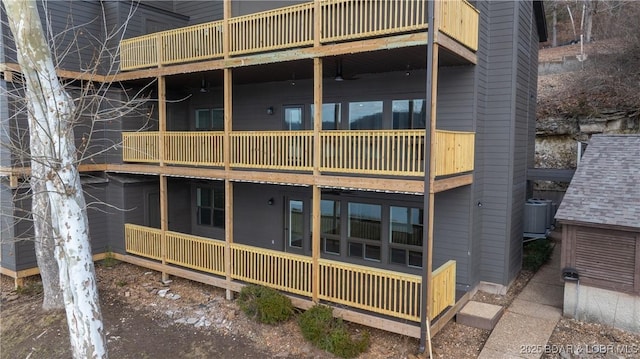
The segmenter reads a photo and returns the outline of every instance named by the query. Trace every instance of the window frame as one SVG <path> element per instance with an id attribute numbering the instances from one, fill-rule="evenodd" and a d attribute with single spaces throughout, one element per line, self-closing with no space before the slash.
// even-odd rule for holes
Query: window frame
<path id="1" fill-rule="evenodd" d="M 322 252 L 330 255 L 337 256 L 341 256 L 342 231 L 342 227 L 341 204 L 341 200 L 327 199 L 321 199 L 321 232 L 321 246 Z M 323 215 L 322 210 L 322 202 L 332 202 L 332 209 L 331 220 L 333 223 L 333 229 L 337 228 L 337 233 L 332 233 L 324 232 L 322 227 L 322 219 Z M 327 240 L 336 241 L 338 242 L 338 251 L 334 252 L 327 250 Z"/>
<path id="2" fill-rule="evenodd" d="M 384 205 L 375 203 L 359 202 L 355 202 L 349 201 L 347 204 L 347 230 L 346 234 L 347 244 L 347 248 L 346 257 L 355 258 L 386 264 L 386 262 L 383 257 L 383 247 L 384 243 L 383 238 L 383 233 L 384 217 L 383 215 Z M 362 205 L 378 207 L 379 211 L 379 238 L 375 239 L 353 236 L 352 235 L 352 212 L 351 205 Z M 368 257 L 367 254 L 367 250 L 370 246 L 372 248 L 377 247 L 378 251 L 378 258 Z M 357 245 L 361 245 L 362 251 L 361 255 L 352 255 L 351 250 L 351 244 Z"/>
<path id="3" fill-rule="evenodd" d="M 391 101 L 391 125 L 392 129 L 425 129 L 426 123 L 426 111 L 422 119 L 422 123 L 418 125 L 417 122 L 415 109 L 419 106 L 415 105 L 417 101 L 421 101 L 422 103 L 419 107 L 425 109 L 426 103 L 425 99 L 397 99 Z M 408 112 L 408 127 L 396 126 L 395 113 L 394 109 L 396 104 L 401 102 L 406 102 L 408 107 L 407 114 Z"/>
<path id="4" fill-rule="evenodd" d="M 220 107 L 215 107 L 213 108 L 199 108 L 195 109 L 194 114 L 194 129 L 197 131 L 224 131 L 224 108 Z M 208 120 L 207 118 L 208 125 L 203 127 L 199 126 L 199 113 L 208 113 Z M 222 117 L 220 123 L 221 126 L 216 126 L 215 121 L 215 113 L 221 113 Z"/>
<path id="5" fill-rule="evenodd" d="M 199 184 L 201 183 L 195 185 L 196 201 L 195 199 L 196 215 L 196 224 L 199 226 L 225 229 L 225 198 L 224 185 L 217 184 Z M 210 193 L 209 200 L 210 206 L 205 206 L 201 205 L 202 191 L 207 191 Z M 209 218 L 211 224 L 203 223 L 202 220 L 202 209 L 206 209 L 210 211 Z M 222 219 L 220 224 L 216 219 L 216 214 L 222 212 Z M 216 205 L 216 199 L 222 200 L 221 207 Z"/>
<path id="6" fill-rule="evenodd" d="M 388 207 L 389 211 L 388 245 L 388 265 L 397 265 L 420 269 L 422 268 L 422 258 L 424 242 L 424 213 L 423 208 L 402 206 L 390 204 Z M 417 226 L 421 227 L 419 238 L 420 245 L 397 243 L 393 242 L 394 223 L 412 227 Z M 406 224 L 398 221 L 394 221 L 393 208 L 406 209 L 408 212 L 406 216 L 407 220 Z M 393 261 L 393 255 L 394 249 L 404 251 L 404 263 Z M 420 253 L 420 265 L 412 265 L 410 259 L 411 252 Z M 413 210 L 418 211 L 417 215 L 418 223 L 413 223 L 412 218 Z"/>

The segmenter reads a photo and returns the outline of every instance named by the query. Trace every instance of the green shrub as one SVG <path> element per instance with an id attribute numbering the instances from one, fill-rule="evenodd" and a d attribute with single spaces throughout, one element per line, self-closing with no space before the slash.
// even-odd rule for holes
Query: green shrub
<path id="1" fill-rule="evenodd" d="M 243 288 L 239 295 L 238 302 L 241 309 L 246 315 L 255 319 L 260 322 L 268 324 L 273 324 L 287 320 L 294 314 L 294 308 L 289 298 L 283 295 L 279 292 L 273 289 L 261 286 L 253 285 L 248 285 Z"/>
<path id="2" fill-rule="evenodd" d="M 533 271 L 537 271 L 541 266 L 549 260 L 553 251 L 553 246 L 548 240 L 544 239 L 539 239 L 525 244 L 524 250 L 523 261 L 523 268 L 527 270 Z"/>
<path id="3" fill-rule="evenodd" d="M 317 347 L 332 353 L 337 356 L 344 358 L 353 358 L 366 351 L 369 345 L 369 336 L 368 332 L 364 332 L 358 337 L 352 336 L 341 319 L 337 319 L 333 317 L 331 308 L 323 305 L 316 305 L 298 317 L 298 323 L 304 338 L 308 340 Z"/>

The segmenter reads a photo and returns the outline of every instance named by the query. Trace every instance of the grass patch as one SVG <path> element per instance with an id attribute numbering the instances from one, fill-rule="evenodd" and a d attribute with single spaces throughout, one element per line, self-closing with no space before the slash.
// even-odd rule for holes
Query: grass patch
<path id="1" fill-rule="evenodd" d="M 290 299 L 274 289 L 256 285 L 248 285 L 241 290 L 238 299 L 238 303 L 242 311 L 248 316 L 262 323 L 269 324 L 274 324 L 288 320 L 294 313 L 294 308 Z"/>
<path id="2" fill-rule="evenodd" d="M 361 334 L 357 336 L 351 335 L 343 321 L 338 318 L 334 318 L 332 314 L 332 308 L 321 305 L 315 305 L 298 317 L 298 324 L 304 337 L 314 345 L 319 348 L 330 352 L 339 357 L 346 358 L 354 358 L 369 348 L 369 333 L 365 331 Z"/>
<path id="3" fill-rule="evenodd" d="M 544 264 L 549 260 L 553 251 L 553 246 L 548 239 L 539 239 L 528 243 L 525 243 L 524 247 L 523 260 L 523 269 L 532 271 L 536 271 Z"/>
<path id="4" fill-rule="evenodd" d="M 116 259 L 112 251 L 107 251 L 105 254 L 105 258 L 99 262 L 100 264 L 101 265 L 107 268 L 113 267 L 114 266 L 120 263 L 120 261 Z"/>
<path id="5" fill-rule="evenodd" d="M 30 281 L 23 286 L 18 286 L 16 289 L 16 293 L 19 295 L 30 296 L 39 294 L 43 293 L 43 286 L 41 282 Z"/>

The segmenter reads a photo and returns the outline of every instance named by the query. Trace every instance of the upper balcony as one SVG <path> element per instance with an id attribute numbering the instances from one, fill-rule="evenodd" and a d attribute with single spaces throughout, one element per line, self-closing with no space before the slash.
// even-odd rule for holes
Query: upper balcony
<path id="1" fill-rule="evenodd" d="M 351 0 L 321 0 L 257 13 L 170 30 L 123 40 L 120 45 L 120 67 L 123 71 L 191 62 L 244 56 L 260 53 L 313 47 L 317 40 L 319 46 L 423 31 L 429 28 L 427 12 L 428 0 L 395 0 L 387 1 Z M 476 52 L 478 44 L 478 34 L 479 12 L 465 0 L 435 1 L 437 29 L 469 51 Z"/>

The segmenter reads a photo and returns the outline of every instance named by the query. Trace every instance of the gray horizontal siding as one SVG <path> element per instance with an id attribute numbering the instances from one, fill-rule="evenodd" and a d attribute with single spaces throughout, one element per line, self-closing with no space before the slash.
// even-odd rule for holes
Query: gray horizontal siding
<path id="1" fill-rule="evenodd" d="M 463 187 L 436 194 L 435 199 L 434 228 L 433 261 L 434 270 L 447 261 L 452 259 L 457 261 L 456 269 L 457 267 L 456 280 L 458 286 L 469 286 L 474 284 L 469 272 L 469 262 L 470 258 L 469 253 L 470 240 L 469 223 L 471 219 L 470 199 L 471 193 L 470 187 Z"/>
<path id="2" fill-rule="evenodd" d="M 479 252 L 481 260 L 478 267 L 480 271 L 479 280 L 506 284 L 506 265 L 509 247 L 508 237 L 510 221 L 508 211 L 511 162 L 513 115 L 512 103 L 513 90 L 513 54 L 514 2 L 490 2 L 485 4 L 487 17 L 482 17 L 481 27 L 486 27 L 486 33 L 490 41 L 485 43 L 486 48 L 480 48 L 479 65 L 479 82 L 486 84 L 484 98 L 479 99 L 482 104 L 482 117 L 479 121 L 479 130 L 477 134 L 482 145 L 476 151 L 482 162 L 482 167 L 476 167 L 476 184 L 478 200 L 483 205 L 477 210 L 481 221 Z"/>
<path id="3" fill-rule="evenodd" d="M 213 1 L 207 1 L 204 5 L 202 1 L 174 1 L 174 11 L 184 15 L 189 16 L 189 24 L 191 25 L 213 21 L 222 20 L 223 16 L 223 1 L 219 0 L 215 0 Z"/>
<path id="4" fill-rule="evenodd" d="M 7 179 L 0 179 L 0 266 L 1 266 L 10 270 L 16 270 L 15 250 L 14 239 L 14 226 L 13 215 L 14 211 L 13 204 L 13 191 L 9 188 Z"/>

